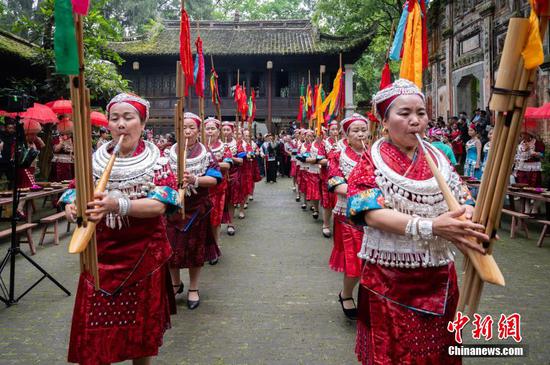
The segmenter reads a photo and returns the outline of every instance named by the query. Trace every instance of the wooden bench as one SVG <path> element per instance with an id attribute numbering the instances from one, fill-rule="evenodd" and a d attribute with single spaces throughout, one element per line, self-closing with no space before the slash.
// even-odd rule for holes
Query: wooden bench
<path id="1" fill-rule="evenodd" d="M 40 219 L 40 223 L 43 225 L 42 230 L 41 237 L 38 245 L 42 245 L 46 234 L 54 234 L 54 244 L 57 245 L 59 244 L 59 230 L 58 228 L 59 224 L 59 220 L 65 219 L 65 212 L 63 211 Z M 70 226 L 71 222 L 67 221 L 67 227 L 66 232 L 70 232 Z M 48 231 L 48 227 L 53 223 L 54 227 L 53 226 L 53 231 Z"/>
<path id="2" fill-rule="evenodd" d="M 540 247 L 542 247 L 543 242 L 545 238 L 547 235 L 547 231 L 549 224 L 550 226 L 550 221 L 546 220 L 537 220 L 537 222 L 543 225 L 543 228 L 541 233 L 537 242 L 537 246 Z"/>
<path id="3" fill-rule="evenodd" d="M 17 226 L 16 229 L 16 234 L 19 235 L 25 233 L 27 238 L 26 241 L 20 240 L 20 243 L 28 243 L 32 256 L 36 253 L 32 236 L 32 228 L 34 228 L 39 224 L 33 223 L 25 223 Z M 12 232 L 11 228 L 0 231 L 0 240 L 6 237 L 10 237 Z"/>
<path id="4" fill-rule="evenodd" d="M 525 237 L 528 238 L 528 228 L 525 220 L 529 219 L 530 217 L 529 215 L 511 210 L 506 209 L 502 209 L 502 213 L 511 216 L 510 238 L 515 238 L 516 228 L 524 229 Z"/>

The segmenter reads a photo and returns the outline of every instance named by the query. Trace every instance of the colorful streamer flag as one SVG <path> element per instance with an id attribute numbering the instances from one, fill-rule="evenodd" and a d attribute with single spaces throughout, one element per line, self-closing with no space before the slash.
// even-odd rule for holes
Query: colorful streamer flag
<path id="1" fill-rule="evenodd" d="M 330 116 L 334 114 L 335 110 L 337 111 L 338 105 L 340 100 L 341 86 L 342 76 L 343 72 L 341 68 L 339 68 L 337 73 L 333 82 L 333 88 L 329 94 L 323 102 L 322 108 L 322 112 L 324 112 L 328 109 L 328 115 Z"/>
<path id="2" fill-rule="evenodd" d="M 381 79 L 379 87 L 379 91 L 383 89 L 392 83 L 391 77 L 391 73 L 390 68 L 388 62 L 386 62 L 382 70 L 381 75 Z"/>
<path id="3" fill-rule="evenodd" d="M 544 55 L 542 41 L 539 29 L 539 19 L 537 13 L 547 12 L 548 6 L 548 1 L 541 1 L 529 0 L 531 7 L 531 11 L 529 19 L 529 33 L 527 41 L 523 49 L 522 53 L 526 70 L 527 69 L 533 69 L 541 65 L 544 61 Z"/>
<path id="4" fill-rule="evenodd" d="M 400 77 L 407 79 L 415 83 L 418 87 L 422 88 L 422 74 L 424 70 L 428 65 L 427 25 L 427 21 L 426 0 L 408 0 L 404 5 L 403 10 L 389 55 L 389 59 L 396 60 L 401 59 Z"/>
<path id="5" fill-rule="evenodd" d="M 316 127 L 316 134 L 319 135 L 321 134 L 321 128 L 324 123 L 323 97 L 323 90 L 322 85 L 316 85 L 315 111 Z"/>
<path id="6" fill-rule="evenodd" d="M 251 94 L 248 101 L 248 116 L 249 126 L 255 120 L 256 112 L 256 101 L 255 92 L 254 88 L 251 88 Z"/>
<path id="7" fill-rule="evenodd" d="M 89 10 L 89 0 L 72 0 L 72 3 L 73 9 L 76 14 L 83 15 L 87 15 Z"/>
<path id="8" fill-rule="evenodd" d="M 182 67 L 183 72 L 185 77 L 185 96 L 188 96 L 188 91 L 189 87 L 193 85 L 194 81 L 193 74 L 193 62 L 191 49 L 190 42 L 190 26 L 189 19 L 188 15 L 183 5 L 181 11 L 180 36 L 180 59 Z"/>
<path id="9" fill-rule="evenodd" d="M 58 74 L 69 75 L 77 75 L 79 72 L 79 66 L 77 44 L 72 5 L 70 0 L 55 0 L 55 24 L 54 45 L 54 49 L 56 64 L 56 70 Z"/>
<path id="10" fill-rule="evenodd" d="M 195 92 L 198 97 L 204 98 L 205 84 L 205 70 L 203 50 L 202 44 L 202 40 L 199 35 L 195 43 L 197 52 L 195 57 L 194 74 Z"/>
<path id="11" fill-rule="evenodd" d="M 211 99 L 213 104 L 216 105 L 221 105 L 221 100 L 219 92 L 218 81 L 218 76 L 214 68 L 212 68 L 211 71 L 210 81 Z"/>
<path id="12" fill-rule="evenodd" d="M 241 89 L 241 96 L 239 102 L 239 111 L 241 115 L 242 121 L 246 120 L 248 112 L 248 100 L 246 92 L 246 88 L 244 85 Z"/>
<path id="13" fill-rule="evenodd" d="M 306 106 L 305 104 L 306 110 L 306 115 L 308 120 L 311 119 L 312 116 L 314 111 L 313 108 L 313 100 L 312 89 L 310 84 L 308 84 L 306 94 Z"/>

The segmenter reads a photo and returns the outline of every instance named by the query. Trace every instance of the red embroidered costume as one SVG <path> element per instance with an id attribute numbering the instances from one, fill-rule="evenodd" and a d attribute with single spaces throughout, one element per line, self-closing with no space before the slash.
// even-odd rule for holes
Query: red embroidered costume
<path id="1" fill-rule="evenodd" d="M 96 226 L 100 291 L 95 291 L 92 277 L 86 273 L 81 274 L 76 295 L 70 339 L 68 361 L 83 364 L 111 363 L 156 355 L 166 329 L 170 328 L 170 308 L 175 309 L 170 280 L 167 263 L 172 253 L 167 237 L 164 217 L 140 218 L 115 216 L 111 213 Z M 110 194 L 123 194 L 132 199 L 150 198 L 165 203 L 174 210 L 178 207 L 175 179 L 165 158 L 160 157 L 160 151 L 152 143 L 140 141 L 132 157 L 116 159 L 107 188 Z M 112 145 L 105 144 L 93 154 L 93 174 L 96 182 L 102 174 L 113 149 Z M 75 197 L 75 190 L 68 190 L 59 200 L 63 203 L 71 203 Z"/>

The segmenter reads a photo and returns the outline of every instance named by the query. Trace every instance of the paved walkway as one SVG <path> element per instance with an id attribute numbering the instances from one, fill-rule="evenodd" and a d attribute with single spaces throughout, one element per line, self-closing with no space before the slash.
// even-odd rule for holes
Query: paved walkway
<path id="1" fill-rule="evenodd" d="M 201 288 L 201 306 L 195 311 L 187 311 L 184 298 L 178 298 L 178 314 L 172 317 L 173 328 L 167 332 L 156 364 L 238 365 L 283 364 L 341 365 L 357 364 L 353 352 L 355 334 L 354 323 L 345 319 L 336 300 L 342 277 L 326 267 L 333 242 L 320 236 L 321 223 L 315 221 L 295 203 L 288 179 L 273 185 L 257 184 L 256 200 L 250 203 L 245 221 L 237 220 L 237 234 L 233 237 L 222 234 L 223 258 L 217 266 L 205 266 Z M 497 259 L 507 279 L 507 288 L 487 287 L 480 310 L 495 316 L 516 311 L 522 313 L 524 342 L 529 347 L 530 357 L 518 359 L 468 359 L 465 364 L 549 364 L 550 349 L 547 345 L 549 318 L 550 282 L 547 278 L 550 271 L 550 240 L 543 249 L 536 248 L 534 240 L 517 239 L 513 242 L 505 239 L 497 251 Z M 0 307 L 0 364 L 65 364 L 70 322 L 74 297 L 67 297 L 50 282 L 43 281 L 17 305 L 10 308 Z M 70 290 L 75 291 L 78 268 L 77 257 L 66 253 L 67 235 L 61 245 L 40 247 L 35 259 Z M 20 259 L 17 268 L 18 293 L 40 275 Z M 4 252 L 8 244 L 0 244 L 0 252 Z"/>

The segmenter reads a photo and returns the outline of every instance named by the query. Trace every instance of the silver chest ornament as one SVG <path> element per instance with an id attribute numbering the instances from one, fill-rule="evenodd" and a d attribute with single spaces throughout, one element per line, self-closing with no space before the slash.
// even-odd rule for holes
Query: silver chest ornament
<path id="1" fill-rule="evenodd" d="M 445 266 L 454 259 L 451 243 L 438 237 L 428 240 L 414 241 L 405 236 L 386 232 L 370 227 L 366 227 L 361 250 L 357 255 L 371 263 L 390 267 L 411 268 Z M 382 193 L 386 207 L 404 213 L 425 218 L 434 218 L 448 211 L 448 207 L 434 178 L 423 180 L 415 180 L 406 178 L 396 172 L 383 161 L 379 148 L 385 139 L 380 139 L 372 145 L 371 152 L 372 159 L 375 169 L 375 180 Z M 458 176 L 453 170 L 441 152 L 425 142 L 426 149 L 432 152 L 441 173 L 457 199 L 463 204 L 467 193 Z"/>
<path id="2" fill-rule="evenodd" d="M 208 168 L 211 164 L 213 162 L 212 155 L 205 146 L 201 142 L 197 142 L 200 148 L 198 156 L 191 158 L 188 157 L 186 160 L 186 171 L 187 171 L 196 176 L 204 176 Z M 170 165 L 173 171 L 177 174 L 177 158 L 178 160 L 177 151 L 177 143 L 171 147 L 169 157 L 170 161 Z M 191 185 L 186 191 L 186 195 L 190 196 L 192 192 L 193 193 L 197 193 L 196 189 Z"/>
<path id="3" fill-rule="evenodd" d="M 144 141 L 145 145 L 144 151 L 136 156 L 122 158 L 117 156 L 106 187 L 107 194 L 116 199 L 125 196 L 133 200 L 147 197 L 149 193 L 156 188 L 155 181 L 155 177 L 166 178 L 171 174 L 168 164 L 168 159 L 161 157 L 159 149 L 152 143 Z M 108 151 L 109 144 L 104 144 L 95 152 L 92 158 L 93 174 L 94 183 L 97 183 L 106 168 L 111 155 Z M 107 226 L 114 229 L 118 224 L 119 229 L 122 228 L 122 218 L 118 214 L 110 213 L 106 216 Z"/>

